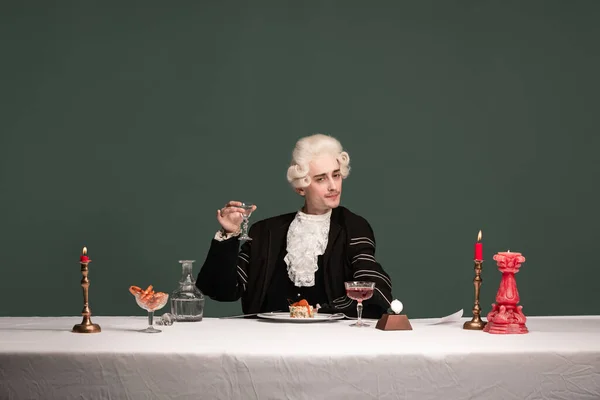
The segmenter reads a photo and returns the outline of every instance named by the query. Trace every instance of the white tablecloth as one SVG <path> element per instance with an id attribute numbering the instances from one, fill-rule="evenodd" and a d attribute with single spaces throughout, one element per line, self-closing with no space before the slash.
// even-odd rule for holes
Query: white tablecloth
<path id="1" fill-rule="evenodd" d="M 76 334 L 69 332 L 72 326 L 81 321 L 81 317 L 37 318 L 0 317 L 0 399 L 241 399 L 487 399 L 517 400 L 530 399 L 600 399 L 600 317 L 530 317 L 527 323 L 530 333 L 523 335 L 495 335 L 462 329 L 462 323 L 433 325 L 434 320 L 411 320 L 413 331 L 382 331 L 371 328 L 350 328 L 348 320 L 322 323 L 300 324 L 240 319 L 208 319 L 194 323 L 176 323 L 172 326 L 158 327 L 164 331 L 158 334 L 139 333 L 147 324 L 145 317 L 92 317 L 92 321 L 102 326 L 100 334 Z"/>

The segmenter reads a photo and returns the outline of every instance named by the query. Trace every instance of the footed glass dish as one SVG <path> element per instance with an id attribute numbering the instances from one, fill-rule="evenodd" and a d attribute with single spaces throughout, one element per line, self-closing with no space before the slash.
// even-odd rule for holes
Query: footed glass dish
<path id="1" fill-rule="evenodd" d="M 139 307 L 140 307 L 148 312 L 148 327 L 140 332 L 147 333 L 159 333 L 163 331 L 157 329 L 153 327 L 153 322 L 154 312 L 164 307 L 168 301 L 169 295 L 166 293 L 161 292 L 153 293 L 143 293 L 134 294 L 134 296 Z"/>

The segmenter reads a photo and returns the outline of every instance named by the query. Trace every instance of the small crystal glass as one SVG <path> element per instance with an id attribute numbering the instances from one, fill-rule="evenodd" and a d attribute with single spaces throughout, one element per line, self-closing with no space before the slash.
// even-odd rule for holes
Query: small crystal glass
<path id="1" fill-rule="evenodd" d="M 372 297 L 374 291 L 375 283 L 366 281 L 350 281 L 345 283 L 345 285 L 347 296 L 352 299 L 357 301 L 357 314 L 358 318 L 356 323 L 349 325 L 356 327 L 367 327 L 370 325 L 362 321 L 362 312 L 363 308 L 362 301 L 368 299 Z"/>
<path id="2" fill-rule="evenodd" d="M 243 203 L 238 207 L 243 209 L 242 216 L 243 218 L 241 234 L 239 238 L 239 240 L 244 240 L 249 241 L 253 239 L 248 236 L 248 224 L 250 216 L 251 216 L 254 205 L 249 203 Z"/>
<path id="3" fill-rule="evenodd" d="M 156 320 L 155 324 L 157 325 L 172 326 L 175 320 L 175 316 L 173 314 L 169 313 L 164 313 L 160 318 Z"/>
<path id="4" fill-rule="evenodd" d="M 142 300 L 143 294 L 134 295 L 138 306 L 147 311 L 148 311 L 148 327 L 140 332 L 147 333 L 159 333 L 163 331 L 153 328 L 153 320 L 154 312 L 164 307 L 168 300 L 169 296 L 165 293 L 156 293 Z"/>

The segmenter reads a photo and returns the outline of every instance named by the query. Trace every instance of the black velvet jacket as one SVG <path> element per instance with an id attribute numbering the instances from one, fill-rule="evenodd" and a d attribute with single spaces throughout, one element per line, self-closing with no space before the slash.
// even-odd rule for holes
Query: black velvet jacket
<path id="1" fill-rule="evenodd" d="M 265 309 L 265 298 L 276 267 L 280 263 L 281 249 L 287 239 L 287 231 L 296 214 L 290 213 L 256 222 L 250 227 L 249 236 L 254 240 L 245 242 L 239 249 L 239 240 L 235 237 L 222 241 L 213 239 L 205 261 L 198 275 L 196 285 L 204 294 L 217 301 L 236 301 L 241 298 L 243 313 L 247 314 L 272 311 Z M 328 243 L 318 268 L 323 268 L 325 292 L 329 303 L 323 305 L 323 311 L 342 312 L 350 316 L 356 316 L 356 301 L 349 299 L 346 295 L 344 282 L 358 280 L 371 281 L 375 282 L 375 290 L 372 298 L 363 302 L 364 306 L 363 317 L 379 318 L 387 310 L 392 299 L 392 290 L 390 277 L 375 259 L 375 238 L 370 224 L 363 218 L 344 207 L 340 206 L 332 210 Z"/>

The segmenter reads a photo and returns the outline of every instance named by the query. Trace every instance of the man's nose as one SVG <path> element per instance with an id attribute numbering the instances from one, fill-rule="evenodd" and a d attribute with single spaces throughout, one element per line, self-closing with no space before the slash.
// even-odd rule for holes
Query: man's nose
<path id="1" fill-rule="evenodd" d="M 329 186 L 328 190 L 331 191 L 335 191 L 337 188 L 337 186 L 334 180 L 333 179 L 329 179 Z"/>

